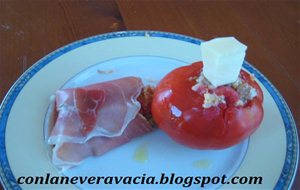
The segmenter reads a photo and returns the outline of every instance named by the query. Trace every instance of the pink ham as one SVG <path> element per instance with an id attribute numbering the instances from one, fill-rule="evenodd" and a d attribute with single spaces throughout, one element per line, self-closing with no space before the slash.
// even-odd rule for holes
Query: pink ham
<path id="1" fill-rule="evenodd" d="M 70 167 L 78 165 L 86 158 L 93 156 L 100 156 L 114 148 L 126 143 L 135 138 L 145 134 L 152 131 L 153 129 L 149 123 L 145 119 L 141 114 L 138 114 L 136 118 L 132 120 L 122 134 L 122 135 L 115 137 L 110 137 L 100 136 L 94 137 L 90 139 L 85 143 L 65 143 L 56 145 L 53 151 L 53 163 L 57 166 L 63 169 L 67 169 Z"/>
<path id="2" fill-rule="evenodd" d="M 103 154 L 113 148 L 127 142 L 133 138 L 140 136 L 151 131 L 152 127 L 148 121 L 139 113 L 141 106 L 137 99 L 140 94 L 143 87 L 141 79 L 134 77 L 127 77 L 121 79 L 100 83 L 84 87 L 74 88 L 59 90 L 56 94 L 56 106 L 57 116 L 55 124 L 48 139 L 48 144 L 54 144 L 52 161 L 56 165 L 64 169 L 77 165 L 83 160 L 90 156 L 98 156 Z"/>

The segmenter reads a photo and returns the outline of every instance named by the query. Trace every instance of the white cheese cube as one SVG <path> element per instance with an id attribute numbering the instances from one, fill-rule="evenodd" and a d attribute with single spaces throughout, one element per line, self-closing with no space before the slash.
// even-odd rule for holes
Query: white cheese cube
<path id="1" fill-rule="evenodd" d="M 225 37 L 221 38 L 216 38 L 212 40 L 205 42 L 201 44 L 202 57 L 204 65 L 203 68 L 203 74 L 212 84 L 215 87 L 235 82 L 237 79 L 245 57 L 245 52 L 248 46 L 246 46 L 233 37 Z"/>

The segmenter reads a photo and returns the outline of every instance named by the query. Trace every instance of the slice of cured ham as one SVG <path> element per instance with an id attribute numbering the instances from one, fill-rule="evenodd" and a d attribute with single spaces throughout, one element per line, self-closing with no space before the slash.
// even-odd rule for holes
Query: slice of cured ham
<path id="1" fill-rule="evenodd" d="M 100 156 L 111 149 L 127 142 L 136 137 L 140 136 L 153 130 L 151 124 L 139 112 L 141 108 L 141 104 L 137 99 L 142 92 L 143 86 L 141 79 L 134 77 L 127 77 L 121 79 L 95 84 L 84 87 L 66 89 L 58 90 L 55 97 L 56 113 L 56 120 L 54 126 L 51 130 L 48 140 L 48 144 L 54 145 L 52 156 L 52 160 L 55 165 L 62 169 L 66 169 L 75 165 L 79 165 L 81 161 L 90 156 Z"/>
<path id="2" fill-rule="evenodd" d="M 85 143 L 70 143 L 68 142 L 60 144 L 57 144 L 53 150 L 53 156 L 52 160 L 55 165 L 63 169 L 66 169 L 70 167 L 78 165 L 86 158 L 92 156 L 100 156 L 114 148 L 126 143 L 135 138 L 145 134 L 153 130 L 151 126 L 145 119 L 141 114 L 137 114 L 137 117 L 131 121 L 122 134 L 122 135 L 114 137 L 98 136 L 94 137 L 90 139 Z"/>

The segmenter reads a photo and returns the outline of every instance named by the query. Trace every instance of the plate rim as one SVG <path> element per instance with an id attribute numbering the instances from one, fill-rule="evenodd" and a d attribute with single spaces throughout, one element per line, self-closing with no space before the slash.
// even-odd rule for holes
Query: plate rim
<path id="1" fill-rule="evenodd" d="M 55 50 L 42 58 L 35 63 L 20 76 L 15 82 L 6 94 L 0 105 L 0 172 L 1 182 L 5 189 L 21 189 L 21 186 L 17 183 L 9 165 L 6 153 L 5 140 L 5 133 L 7 121 L 10 111 L 18 95 L 30 79 L 44 67 L 52 61 L 68 52 L 80 47 L 93 43 L 106 40 L 128 37 L 143 37 L 147 36 L 164 38 L 177 40 L 198 45 L 203 41 L 194 37 L 170 32 L 166 32 L 151 30 L 132 30 L 130 31 L 122 31 L 106 33 L 85 38 L 71 43 Z M 245 68 L 255 75 L 268 91 L 275 102 L 280 112 L 280 114 L 283 120 L 286 134 L 287 143 L 285 159 L 282 171 L 274 189 L 289 189 L 292 185 L 296 175 L 298 165 L 299 149 L 298 135 L 295 121 L 292 115 L 291 111 L 283 97 L 271 82 L 256 68 L 246 61 L 244 61 L 243 66 Z"/>

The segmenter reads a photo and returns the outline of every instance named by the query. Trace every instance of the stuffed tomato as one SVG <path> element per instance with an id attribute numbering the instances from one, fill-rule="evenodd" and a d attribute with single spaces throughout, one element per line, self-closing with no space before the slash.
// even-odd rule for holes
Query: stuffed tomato
<path id="1" fill-rule="evenodd" d="M 203 62 L 197 62 L 190 65 L 181 67 L 174 70 L 165 76 L 159 83 L 155 90 L 152 105 L 152 111 L 153 117 L 158 126 L 177 142 L 193 148 L 204 149 L 220 149 L 229 147 L 242 141 L 248 137 L 259 127 L 263 117 L 263 93 L 253 76 L 242 70 L 240 72 L 238 79 L 233 83 L 216 87 L 212 86 L 202 73 L 203 67 Z"/>

